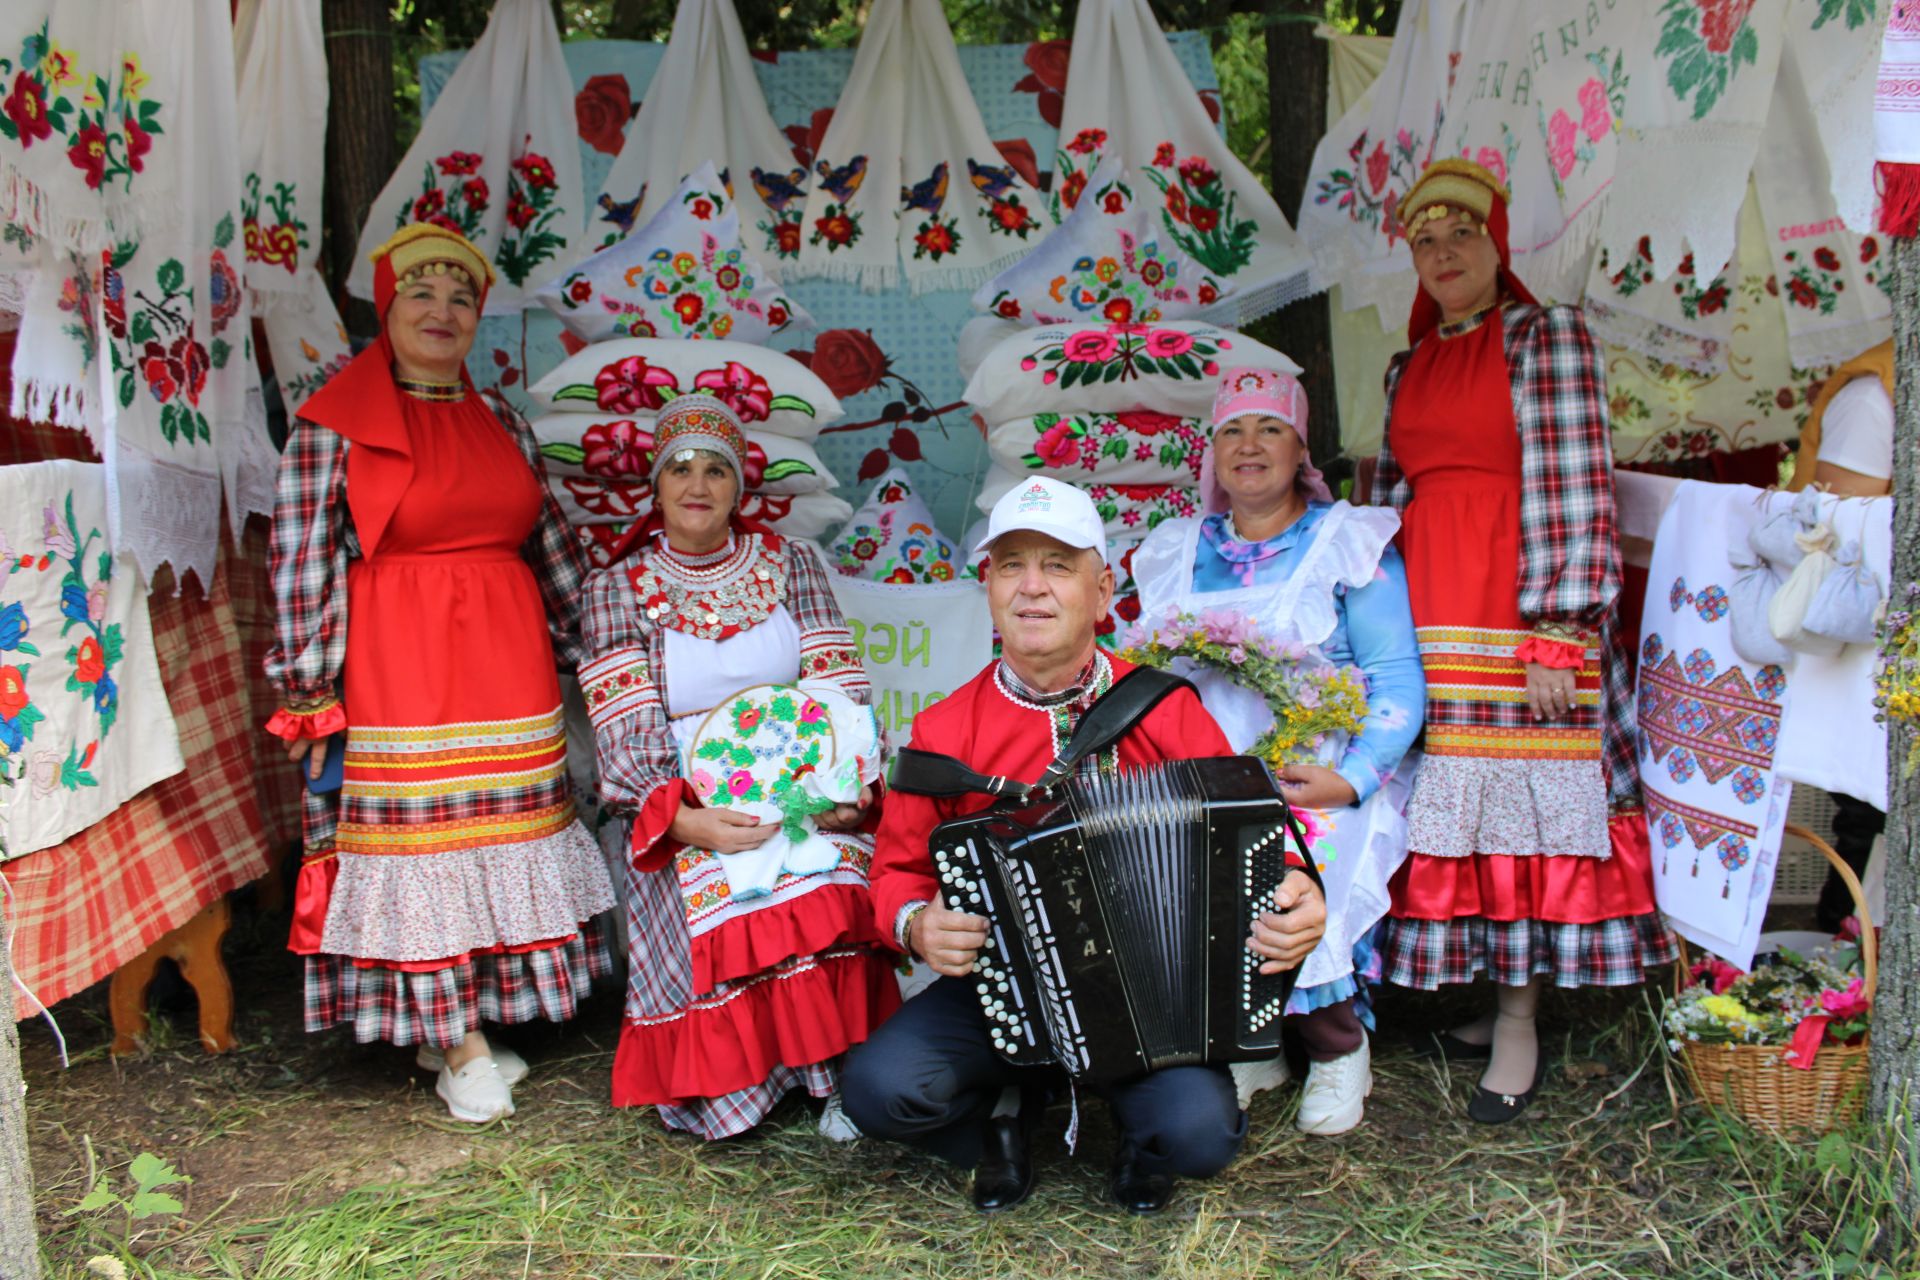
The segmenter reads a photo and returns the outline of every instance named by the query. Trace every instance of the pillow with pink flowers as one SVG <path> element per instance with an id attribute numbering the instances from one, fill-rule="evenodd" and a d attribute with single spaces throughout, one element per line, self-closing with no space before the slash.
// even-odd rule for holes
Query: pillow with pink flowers
<path id="1" fill-rule="evenodd" d="M 727 339 L 759 344 L 796 323 L 811 328 L 812 318 L 787 296 L 777 278 L 742 246 L 737 209 L 710 161 L 687 178 L 671 200 L 643 227 L 587 258 L 570 272 L 543 287 L 535 295 L 573 334 L 592 343 L 613 337 L 654 337 Z"/>
<path id="2" fill-rule="evenodd" d="M 1253 367 L 1297 374 L 1300 367 L 1285 354 L 1232 330 L 1191 320 L 1155 324 L 1097 323 L 1041 326 L 1005 338 L 990 352 L 971 378 L 963 398 L 993 425 L 1037 413 L 1122 412 L 1142 409 L 1178 417 L 1209 417 L 1221 369 L 1230 366 Z"/>
<path id="3" fill-rule="evenodd" d="M 927 584 L 948 582 L 971 574 L 957 549 L 937 530 L 927 505 L 914 491 L 905 471 L 897 466 L 880 475 L 867 497 L 827 547 L 827 562 L 844 575 L 888 583 Z"/>
<path id="4" fill-rule="evenodd" d="M 645 483 L 651 471 L 653 415 L 611 419 L 575 413 L 555 413 L 542 416 L 531 424 L 549 476 L 599 478 L 618 483 Z M 749 452 L 745 461 L 745 488 L 751 493 L 793 495 L 837 488 L 838 481 L 808 442 L 752 430 L 746 432 Z"/>
<path id="5" fill-rule="evenodd" d="M 713 339 L 696 342 L 669 339 L 627 338 L 594 343 L 568 358 L 529 388 L 542 409 L 623 417 L 653 414 L 675 396 L 698 389 L 713 394 L 729 406 L 749 429 L 810 441 L 822 427 L 843 416 L 841 404 L 817 374 L 784 353 L 736 341 Z"/>
<path id="6" fill-rule="evenodd" d="M 1210 426 L 1205 419 L 1172 416 L 1144 409 L 1117 413 L 1043 413 L 1017 418 L 991 428 L 986 439 L 993 462 L 1011 471 L 1042 474 L 1076 483 L 1096 481 L 1111 484 L 1198 484 Z"/>
<path id="7" fill-rule="evenodd" d="M 1117 159 L 1103 162 L 1065 220 L 1022 259 L 983 285 L 971 299 L 974 311 L 1029 325 L 1093 321 L 1147 324 L 1197 316 L 1219 302 L 1231 289 L 1185 255 L 1166 237 L 1154 202 L 1137 200 L 1133 180 Z"/>

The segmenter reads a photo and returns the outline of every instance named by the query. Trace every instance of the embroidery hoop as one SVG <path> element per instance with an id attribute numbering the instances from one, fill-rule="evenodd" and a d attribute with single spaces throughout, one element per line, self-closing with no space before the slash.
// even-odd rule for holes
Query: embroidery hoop
<path id="1" fill-rule="evenodd" d="M 744 687 L 724 697 L 709 710 L 688 742 L 684 763 L 689 783 L 697 761 L 696 750 L 709 739 L 715 717 L 724 712 L 731 716 L 733 706 L 744 697 L 752 701 L 764 712 L 775 697 L 788 693 L 801 700 L 801 709 L 809 702 L 821 708 L 825 725 L 821 763 L 814 768 L 824 773 L 838 762 L 838 738 L 831 714 L 826 705 L 796 685 L 768 682 Z M 756 781 L 764 781 L 765 797 L 759 803 L 778 808 L 771 798 L 772 789 L 787 767 L 783 760 L 779 766 L 780 773 L 772 779 L 761 779 L 756 772 Z M 707 797 L 701 796 L 703 807 L 738 809 L 737 805 L 708 806 Z M 738 766 L 751 769 L 756 766 Z"/>

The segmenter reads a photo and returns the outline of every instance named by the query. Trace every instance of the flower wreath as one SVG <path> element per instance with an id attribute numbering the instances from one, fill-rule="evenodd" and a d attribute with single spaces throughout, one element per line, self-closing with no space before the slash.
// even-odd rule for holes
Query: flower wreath
<path id="1" fill-rule="evenodd" d="M 1246 752 L 1274 767 L 1314 761 L 1329 733 L 1358 733 L 1368 713 L 1364 677 L 1358 668 L 1310 661 L 1305 646 L 1272 644 L 1260 636 L 1257 625 L 1245 615 L 1226 610 L 1209 610 L 1195 615 L 1170 611 L 1157 626 L 1137 625 L 1123 635 L 1121 657 L 1132 663 L 1163 668 L 1182 657 L 1227 675 L 1235 684 L 1263 695 L 1275 722 Z"/>

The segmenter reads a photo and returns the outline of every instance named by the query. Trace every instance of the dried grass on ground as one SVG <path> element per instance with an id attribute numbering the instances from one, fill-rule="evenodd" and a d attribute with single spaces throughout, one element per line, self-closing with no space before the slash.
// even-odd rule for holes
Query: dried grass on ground
<path id="1" fill-rule="evenodd" d="M 1549 997 L 1545 1016 L 1558 1064 L 1544 1101 L 1514 1127 L 1486 1130 L 1463 1116 L 1475 1069 L 1416 1057 L 1408 1040 L 1460 1013 L 1460 1001 L 1387 994 L 1368 1123 L 1339 1141 L 1306 1141 L 1290 1128 L 1296 1090 L 1261 1096 L 1244 1156 L 1219 1180 L 1183 1185 L 1170 1212 L 1154 1220 L 1131 1220 L 1102 1203 L 1109 1125 L 1091 1105 L 1078 1159 L 1063 1149 L 1064 1108 L 1042 1134 L 1040 1191 L 1016 1214 L 984 1221 L 968 1209 L 964 1176 L 871 1141 L 839 1149 L 816 1136 L 808 1109 L 794 1101 L 757 1135 L 707 1148 L 664 1132 L 651 1116 L 611 1112 L 603 1098 L 618 1018 L 618 998 L 598 999 L 578 1025 L 517 1038 L 535 1071 L 518 1092 L 521 1116 L 478 1132 L 452 1123 L 404 1052 L 299 1032 L 297 972 L 267 919 L 228 944 L 245 1019 L 241 1052 L 209 1060 L 192 1041 L 190 1016 L 159 1021 L 151 1053 L 116 1063 L 105 1055 L 104 993 L 94 991 L 60 1010 L 77 1060 L 62 1074 L 43 1028 L 25 1027 L 40 1223 L 50 1277 L 82 1276 L 87 1258 L 118 1252 L 133 1275 L 308 1280 L 579 1277 L 1248 1277 L 1721 1277 L 1920 1276 L 1920 1255 L 1887 1217 L 1887 1176 L 1860 1142 L 1789 1146 L 1721 1125 L 1690 1103 L 1654 1037 L 1641 992 Z M 132 1224 L 114 1213 L 71 1213 L 86 1192 L 89 1149 L 111 1179 L 140 1151 L 153 1151 L 193 1177 L 183 1212 Z"/>

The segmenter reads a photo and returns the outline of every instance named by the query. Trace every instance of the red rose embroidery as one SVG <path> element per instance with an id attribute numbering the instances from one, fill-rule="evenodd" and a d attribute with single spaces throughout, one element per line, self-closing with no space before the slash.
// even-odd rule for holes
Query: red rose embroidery
<path id="1" fill-rule="evenodd" d="M 144 168 L 144 159 L 151 149 L 152 144 L 151 135 L 130 115 L 124 122 L 124 132 L 126 143 L 126 163 L 133 172 L 142 172 Z"/>
<path id="2" fill-rule="evenodd" d="M 15 127 L 23 150 L 30 148 L 35 141 L 51 137 L 53 130 L 47 115 L 44 92 L 36 79 L 24 69 L 17 73 L 14 87 L 0 106 Z"/>
<path id="3" fill-rule="evenodd" d="M 776 225 L 775 236 L 777 251 L 782 256 L 792 256 L 800 253 L 802 228 L 799 223 L 783 221 Z"/>
<path id="4" fill-rule="evenodd" d="M 1798 278 L 1793 278 L 1788 281 L 1787 288 L 1791 301 L 1797 305 L 1810 309 L 1818 309 L 1819 299 L 1817 292 L 1810 283 Z"/>
<path id="5" fill-rule="evenodd" d="M 79 682 L 85 684 L 97 684 L 105 673 L 104 655 L 97 639 L 91 634 L 81 640 L 76 658 L 74 675 Z"/>
<path id="6" fill-rule="evenodd" d="M 1791 388 L 1783 387 L 1777 391 L 1775 398 L 1776 405 L 1783 410 L 1791 410 L 1796 402 L 1795 394 Z"/>
<path id="7" fill-rule="evenodd" d="M 1830 247 L 1822 246 L 1814 249 L 1813 260 L 1817 266 L 1826 271 L 1839 271 L 1841 264 L 1839 257 Z"/>
<path id="8" fill-rule="evenodd" d="M 1080 437 L 1076 433 L 1074 421 L 1070 418 L 1062 420 L 1042 433 L 1035 442 L 1035 454 L 1045 466 L 1058 468 L 1070 466 L 1080 461 L 1081 451 Z"/>
<path id="9" fill-rule="evenodd" d="M 815 230 L 831 245 L 845 245 L 851 243 L 855 232 L 854 222 L 845 214 L 842 213 L 816 219 Z"/>
<path id="10" fill-rule="evenodd" d="M 1115 416 L 1119 423 L 1131 433 L 1145 437 L 1151 437 L 1178 430 L 1182 422 L 1179 417 L 1147 410 L 1139 410 L 1119 413 Z"/>
<path id="11" fill-rule="evenodd" d="M 953 229 L 942 223 L 936 221 L 928 224 L 915 235 L 915 244 L 936 259 L 954 251 L 956 244 Z"/>
<path id="12" fill-rule="evenodd" d="M 1879 248 L 1876 238 L 1871 236 L 1862 237 L 1859 247 L 1859 261 L 1863 264 L 1871 263 L 1878 255 Z"/>
<path id="13" fill-rule="evenodd" d="M 697 295 L 689 293 L 681 293 L 672 304 L 673 309 L 684 325 L 691 326 L 697 322 L 704 309 L 704 304 Z"/>
<path id="14" fill-rule="evenodd" d="M 1131 301 L 1125 298 L 1117 298 L 1108 302 L 1103 310 L 1103 317 L 1112 324 L 1125 324 L 1131 321 L 1133 313 L 1133 305 Z"/>
<path id="15" fill-rule="evenodd" d="M 624 75 L 615 73 L 591 76 L 575 97 L 576 122 L 581 141 L 596 150 L 609 155 L 617 155 L 624 144 L 624 129 L 633 112 L 630 88 Z"/>
<path id="16" fill-rule="evenodd" d="M 24 677 L 16 665 L 0 666 L 0 719 L 13 720 L 26 708 L 30 701 L 25 689 Z"/>
<path id="17" fill-rule="evenodd" d="M 75 141 L 69 148 L 67 153 L 70 163 L 86 175 L 86 184 L 89 189 L 97 189 L 103 184 L 107 162 L 108 142 L 107 135 L 98 124 L 90 124 L 75 135 Z"/>
<path id="18" fill-rule="evenodd" d="M 1701 13 L 1701 35 L 1711 53 L 1721 55 L 1728 53 L 1755 0 L 1696 0 Z"/>

